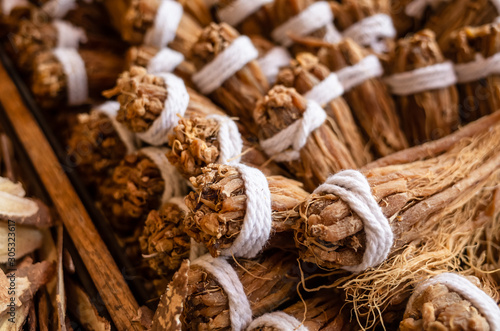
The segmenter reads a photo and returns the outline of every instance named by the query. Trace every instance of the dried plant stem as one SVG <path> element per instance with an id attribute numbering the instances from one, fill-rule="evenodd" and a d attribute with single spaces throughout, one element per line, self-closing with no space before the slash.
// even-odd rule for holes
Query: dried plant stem
<path id="1" fill-rule="evenodd" d="M 186 232 L 197 241 L 205 244 L 212 256 L 219 256 L 222 250 L 230 248 L 241 230 L 247 207 L 247 199 L 244 182 L 239 171 L 234 166 L 213 164 L 203 169 L 203 174 L 190 179 L 195 191 L 186 196 L 186 204 L 190 212 L 185 220 Z M 267 178 L 271 195 L 272 225 L 272 234 L 290 231 L 292 226 L 299 216 L 295 208 L 302 201 L 307 197 L 308 193 L 302 189 L 298 182 L 279 176 L 271 176 Z"/>
<path id="2" fill-rule="evenodd" d="M 345 92 L 344 97 L 365 133 L 369 138 L 375 152 L 380 156 L 385 156 L 392 153 L 407 147 L 408 145 L 404 135 L 400 128 L 399 121 L 395 108 L 394 103 L 385 86 L 379 78 L 372 78 Z M 346 39 L 337 44 L 324 47 L 319 51 L 318 56 L 321 63 L 327 66 L 330 70 L 334 72 L 349 66 L 355 65 L 363 59 L 368 53 L 350 39 Z"/>
<path id="3" fill-rule="evenodd" d="M 430 90 L 402 96 L 395 96 L 396 104 L 400 115 L 402 127 L 410 144 L 418 145 L 426 141 L 438 139 L 447 135 L 456 129 L 459 123 L 458 104 L 458 94 L 455 85 L 443 88 Z M 423 30 L 409 37 L 398 40 L 392 61 L 391 74 L 396 74 L 427 67 L 441 63 L 445 60 L 436 42 L 434 33 L 429 30 Z"/>
<path id="4" fill-rule="evenodd" d="M 272 21 L 270 13 L 271 8 L 273 4 L 268 4 L 263 6 L 258 10 L 244 19 L 243 21 L 236 26 L 236 28 L 241 34 L 251 36 L 256 35 L 263 36 L 269 38 L 270 34 L 272 30 Z M 232 6 L 235 0 L 221 0 L 217 5 L 217 12 L 227 7 Z"/>
<path id="5" fill-rule="evenodd" d="M 202 0 L 178 0 L 183 6 L 185 11 L 188 13 L 199 22 L 201 26 L 205 26 L 210 24 L 213 19 L 211 13 L 211 8 L 208 7 L 206 1 Z"/>

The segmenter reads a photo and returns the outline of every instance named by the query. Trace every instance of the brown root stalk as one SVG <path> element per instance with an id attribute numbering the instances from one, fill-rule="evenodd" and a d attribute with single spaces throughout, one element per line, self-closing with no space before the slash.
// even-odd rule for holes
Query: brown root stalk
<path id="1" fill-rule="evenodd" d="M 205 244 L 213 257 L 219 256 L 222 250 L 230 248 L 241 230 L 246 212 L 246 196 L 244 183 L 240 173 L 236 168 L 228 165 L 213 164 L 203 169 L 203 174 L 190 179 L 195 191 L 186 196 L 186 205 L 190 211 L 185 221 L 186 232 L 197 241 Z M 299 183 L 281 176 L 271 176 L 267 178 L 271 195 L 272 225 L 272 234 L 289 231 L 299 216 L 295 208 L 302 201 L 307 197 L 308 193 L 302 189 Z"/>
<path id="2" fill-rule="evenodd" d="M 97 186 L 101 184 L 112 174 L 113 170 L 127 154 L 127 148 L 116 131 L 109 117 L 99 112 L 93 111 L 88 114 L 80 114 L 78 117 L 78 123 L 71 129 L 71 135 L 68 140 L 68 154 L 75 165 L 83 180 L 89 184 Z"/>
<path id="3" fill-rule="evenodd" d="M 270 13 L 271 8 L 273 4 L 268 4 L 263 6 L 258 10 L 244 19 L 241 23 L 236 26 L 236 28 L 241 34 L 250 36 L 253 35 L 257 35 L 267 37 L 269 37 L 270 33 L 272 30 L 272 21 Z M 217 11 L 227 7 L 233 5 L 235 0 L 220 0 L 217 5 Z"/>
<path id="4" fill-rule="evenodd" d="M 364 165 L 371 161 L 373 157 L 366 146 L 367 144 L 356 124 L 350 109 L 342 96 L 339 96 L 324 106 L 326 113 L 332 120 L 332 128 L 337 136 L 347 148 L 356 164 L 359 167 Z M 278 76 L 276 84 L 280 84 L 286 87 L 294 87 L 300 94 L 304 95 L 330 75 L 330 70 L 318 61 L 317 57 L 310 53 L 302 53 L 297 55 L 295 60 L 292 60 L 290 66 L 282 68 Z"/>
<path id="5" fill-rule="evenodd" d="M 329 175 L 343 169 L 356 168 L 356 164 L 344 143 L 336 134 L 332 122 L 327 119 L 324 123 L 310 134 L 306 143 L 300 151 L 300 159 L 283 163 L 284 166 L 304 184 L 306 189 L 312 190 L 327 179 Z M 307 100 L 294 89 L 277 85 L 259 102 L 254 112 L 255 121 L 260 131 L 259 136 L 261 140 L 269 139 L 301 118 L 307 107 Z"/>
<path id="6" fill-rule="evenodd" d="M 67 81 L 62 65 L 51 51 L 45 51 L 36 56 L 33 67 L 33 72 L 31 78 L 31 87 L 32 91 L 40 105 L 44 108 L 52 108 L 66 103 L 68 90 Z M 125 64 L 122 57 L 111 52 L 82 49 L 78 51 L 85 65 L 87 75 L 88 89 L 90 98 L 99 98 L 102 91 L 111 88 L 119 75 L 123 70 Z"/>
<path id="7" fill-rule="evenodd" d="M 269 88 L 267 80 L 256 61 L 251 61 L 227 80 L 209 96 L 218 104 L 222 106 L 229 115 L 239 118 L 240 122 L 252 131 L 254 127 L 252 115 L 253 110 L 258 100 L 263 97 Z M 239 37 L 239 33 L 231 27 L 225 23 L 217 24 L 213 23 L 204 29 L 199 39 L 193 47 L 191 53 L 192 61 L 198 70 L 202 69 L 205 65 L 209 63 L 228 47 L 235 39 Z"/>
<path id="8" fill-rule="evenodd" d="M 438 139 L 447 135 L 456 129 L 459 123 L 458 104 L 458 95 L 455 84 L 445 88 L 435 89 L 402 96 L 395 96 L 396 104 L 400 115 L 402 127 L 410 144 L 418 145 L 426 141 Z M 436 42 L 434 33 L 429 30 L 422 30 L 412 36 L 398 40 L 391 66 L 391 74 L 397 74 L 446 62 Z"/>
<path id="9" fill-rule="evenodd" d="M 374 152 L 380 156 L 384 156 L 408 147 L 408 145 L 404 135 L 400 128 L 399 121 L 395 108 L 394 102 L 389 94 L 385 85 L 379 78 L 372 78 L 345 92 L 343 96 L 349 105 L 357 121 L 363 129 L 366 135 L 370 138 L 370 142 L 373 146 Z M 324 47 L 319 51 L 318 56 L 320 62 L 328 67 L 331 71 L 335 72 L 348 66 L 355 65 L 368 55 L 368 52 L 362 48 L 350 39 L 346 39 L 337 44 Z"/>
<path id="10" fill-rule="evenodd" d="M 128 71 L 123 72 L 118 79 L 114 88 L 103 93 L 107 97 L 117 96 L 117 99 L 120 104 L 120 109 L 117 116 L 117 120 L 122 123 L 133 132 L 144 132 L 148 130 L 152 124 L 160 115 L 164 109 L 165 100 L 168 98 L 167 88 L 164 78 L 149 74 L 145 68 L 134 66 Z M 186 111 L 186 116 L 204 116 L 210 114 L 218 114 L 222 113 L 219 108 L 214 105 L 207 99 L 188 87 L 187 89 L 190 99 Z"/>
<path id="11" fill-rule="evenodd" d="M 424 11 L 421 17 L 417 17 L 409 16 L 405 12 L 408 5 L 412 3 L 413 0 L 400 0 L 398 1 L 390 1 L 390 12 L 392 17 L 393 23 L 395 27 L 399 37 L 404 37 L 408 33 L 421 30 L 426 21 L 430 15 L 439 11 L 446 5 L 446 1 L 437 1 L 439 2 L 430 6 L 428 5 L 425 6 Z"/>
<path id="12" fill-rule="evenodd" d="M 210 24 L 213 19 L 211 13 L 211 8 L 208 7 L 207 3 L 203 0 L 178 0 L 183 6 L 185 11 L 199 22 L 201 26 L 205 26 Z"/>
<path id="13" fill-rule="evenodd" d="M 427 160 L 393 166 L 389 166 L 363 171 L 371 187 L 373 196 L 388 219 L 394 235 L 393 252 L 407 243 L 420 238 L 416 226 L 428 226 L 433 223 L 433 216 L 443 212 L 444 207 L 458 201 L 470 199 L 471 195 L 487 184 L 487 179 L 499 169 L 500 155 L 497 142 L 500 136 L 500 127 L 498 125 L 474 137 L 463 141 L 444 154 Z M 333 269 L 343 266 L 357 265 L 361 260 L 364 253 L 365 241 L 364 226 L 362 221 L 349 207 L 346 203 L 333 194 L 312 194 L 300 207 L 302 218 L 297 224 L 295 236 L 297 246 L 301 251 L 301 257 L 307 261 L 314 262 L 323 267 Z"/>
<path id="14" fill-rule="evenodd" d="M 218 139 L 220 124 L 216 119 L 196 116 L 192 118 L 181 118 L 178 125 L 173 129 L 173 133 L 169 137 L 169 145 L 171 149 L 167 155 L 169 160 L 187 180 L 191 177 L 201 175 L 202 169 L 210 164 L 219 162 L 220 153 L 220 143 Z M 239 128 L 243 143 L 243 147 L 241 158 L 242 163 L 259 169 L 266 175 L 275 175 L 284 174 L 283 170 L 268 158 L 254 141 L 255 140 L 240 124 Z"/>
<path id="15" fill-rule="evenodd" d="M 480 55 L 485 58 L 491 57 L 500 51 L 500 24 L 492 24 L 478 27 L 466 27 L 459 30 L 451 35 L 450 48 L 447 54 L 456 64 L 468 63 L 476 60 L 476 56 Z M 459 95 L 461 117 L 463 121 L 468 122 L 475 120 L 483 116 L 494 112 L 500 108 L 500 91 L 498 87 L 500 83 L 500 75 L 496 74 L 492 74 L 479 80 L 457 84 Z"/>

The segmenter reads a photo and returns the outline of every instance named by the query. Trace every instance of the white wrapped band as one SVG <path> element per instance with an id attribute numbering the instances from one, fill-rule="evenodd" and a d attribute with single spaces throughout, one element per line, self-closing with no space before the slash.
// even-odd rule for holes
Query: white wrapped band
<path id="1" fill-rule="evenodd" d="M 236 26 L 248 17 L 257 11 L 263 6 L 274 1 L 275 0 L 235 0 L 234 2 L 223 8 L 218 11 L 218 16 L 221 22 L 224 22 L 232 26 Z"/>
<path id="2" fill-rule="evenodd" d="M 268 80 L 270 84 L 274 84 L 276 80 L 280 68 L 288 65 L 291 59 L 291 56 L 286 48 L 276 46 L 278 47 L 274 47 L 263 56 L 257 60 L 262 71 Z"/>
<path id="3" fill-rule="evenodd" d="M 403 96 L 431 90 L 445 88 L 455 84 L 457 81 L 452 63 L 448 61 L 445 62 L 416 69 L 411 71 L 395 74 L 384 79 L 392 94 Z"/>
<path id="4" fill-rule="evenodd" d="M 344 93 L 344 89 L 338 78 L 338 77 L 335 73 L 331 73 L 328 77 L 315 86 L 309 91 L 304 95 L 307 99 L 312 100 L 323 106 L 334 99 L 340 96 Z"/>
<path id="5" fill-rule="evenodd" d="M 147 66 L 147 72 L 153 74 L 165 72 L 171 72 L 175 70 L 184 60 L 184 56 L 180 53 L 165 47 L 160 50 L 149 62 Z"/>
<path id="6" fill-rule="evenodd" d="M 275 29 L 272 33 L 272 38 L 281 45 L 288 47 L 293 44 L 293 42 L 289 35 L 305 36 L 310 34 L 319 29 L 331 24 L 325 40 L 328 42 L 335 42 L 340 40 L 340 35 L 336 36 L 332 35 L 336 31 L 332 24 L 333 16 L 329 3 L 325 1 L 320 1 L 314 3 L 297 15 Z"/>
<path id="7" fill-rule="evenodd" d="M 192 266 L 198 266 L 204 269 L 214 277 L 223 289 L 228 298 L 229 304 L 229 311 L 231 323 L 231 330 L 236 331 L 244 331 L 252 319 L 252 310 L 246 294 L 236 272 L 224 258 L 214 258 L 208 254 L 193 261 Z"/>
<path id="8" fill-rule="evenodd" d="M 427 7 L 429 6 L 434 9 L 441 3 L 451 1 L 449 0 L 412 0 L 405 8 L 405 14 L 410 17 L 415 17 L 413 18 L 421 19 Z"/>
<path id="9" fill-rule="evenodd" d="M 86 103 L 88 99 L 88 82 L 85 64 L 78 52 L 74 49 L 63 48 L 53 49 L 53 53 L 61 64 L 67 81 L 67 90 L 68 104 L 72 106 L 79 105 Z"/>
<path id="10" fill-rule="evenodd" d="M 485 59 L 481 54 L 477 53 L 474 61 L 468 63 L 458 64 L 454 64 L 455 71 L 457 78 L 457 83 L 465 83 L 478 80 L 489 76 L 493 74 L 500 74 L 500 53 L 495 54 L 492 56 Z"/>
<path id="11" fill-rule="evenodd" d="M 5 16 L 9 16 L 12 10 L 16 7 L 22 7 L 26 6 L 30 3 L 29 2 L 25 0 L 0 0 L 1 2 L 1 6 L 2 14 Z"/>
<path id="12" fill-rule="evenodd" d="M 154 46 L 158 48 L 162 48 L 175 39 L 177 29 L 183 14 L 183 8 L 180 3 L 170 0 L 161 0 L 161 3 L 158 9 L 153 25 L 146 33 L 144 39 L 144 44 Z"/>
<path id="13" fill-rule="evenodd" d="M 359 85 L 369 79 L 379 77 L 383 75 L 383 69 L 380 63 L 378 58 L 374 55 L 369 55 L 361 60 L 361 61 L 352 66 L 346 67 L 336 72 L 337 75 L 344 88 L 345 91 L 348 91 L 353 88 Z"/>
<path id="14" fill-rule="evenodd" d="M 429 279 L 417 286 L 409 300 L 407 305 L 407 309 L 412 306 L 415 300 L 430 286 L 438 284 L 445 285 L 449 289 L 457 293 L 467 300 L 471 302 L 474 307 L 486 318 L 492 331 L 500 331 L 500 310 L 495 301 L 489 296 L 466 278 L 457 274 L 451 273 L 443 273 Z"/>
<path id="15" fill-rule="evenodd" d="M 307 109 L 303 114 L 302 118 L 297 120 L 289 126 L 272 137 L 268 139 L 261 141 L 260 144 L 268 156 L 272 156 L 274 161 L 281 162 L 286 162 L 296 160 L 300 158 L 300 151 L 306 143 L 308 138 L 311 133 L 323 124 L 327 117 L 325 112 L 319 104 L 312 100 L 308 100 Z"/>
<path id="16" fill-rule="evenodd" d="M 279 331 L 308 331 L 308 328 L 306 327 L 299 321 L 294 317 L 283 312 L 279 311 L 278 312 L 268 313 L 261 316 L 253 321 L 252 322 L 247 329 L 247 331 L 252 331 L 256 329 L 261 328 L 267 327 L 275 329 Z"/>
<path id="17" fill-rule="evenodd" d="M 388 15 L 381 13 L 367 17 L 355 23 L 342 32 L 343 36 L 353 39 L 354 41 L 363 46 L 370 47 L 377 52 L 383 52 L 387 51 L 387 46 L 384 41 L 379 39 L 386 38 L 394 38 L 396 35 L 396 31 L 393 24 L 392 18 Z"/>
<path id="18" fill-rule="evenodd" d="M 187 193 L 187 186 L 185 180 L 179 175 L 174 166 L 171 165 L 165 155 L 168 151 L 168 148 L 147 147 L 139 150 L 138 152 L 144 155 L 156 164 L 156 165 L 160 171 L 162 179 L 163 179 L 165 184 L 161 202 L 162 204 L 167 202 L 174 197 L 182 196 Z"/>
<path id="19" fill-rule="evenodd" d="M 47 13 L 50 17 L 55 18 L 62 18 L 71 10 L 76 8 L 76 0 L 49 0 L 51 1 L 45 3 L 42 7 L 42 10 Z"/>
<path id="20" fill-rule="evenodd" d="M 111 121 L 113 127 L 117 133 L 119 137 L 125 146 L 127 150 L 127 154 L 131 154 L 136 151 L 135 140 L 134 134 L 130 131 L 123 125 L 116 120 L 116 116 L 120 107 L 119 102 L 113 101 L 108 101 L 96 107 L 95 110 L 96 111 L 107 116 Z"/>
<path id="21" fill-rule="evenodd" d="M 84 43 L 88 41 L 84 29 L 76 27 L 68 22 L 61 20 L 57 19 L 52 22 L 55 27 L 57 32 L 57 48 L 78 48 L 80 43 Z"/>
<path id="22" fill-rule="evenodd" d="M 372 195 L 370 186 L 367 180 L 359 171 L 353 170 L 345 170 L 329 177 L 326 182 L 318 187 L 314 192 L 315 194 L 326 193 L 334 194 L 347 203 L 353 212 L 357 214 L 363 222 L 366 239 L 366 247 L 361 264 L 354 266 L 344 266 L 343 269 L 354 273 L 361 272 L 371 267 L 375 267 L 381 263 L 387 258 L 393 243 L 393 234 L 388 221 L 377 202 Z"/>
<path id="23" fill-rule="evenodd" d="M 229 78 L 251 61 L 257 59 L 258 55 L 258 51 L 257 51 L 249 38 L 245 36 L 240 36 L 231 43 L 231 45 L 222 52 L 211 62 L 206 65 L 197 73 L 192 76 L 192 80 L 203 94 L 209 94 L 218 88 Z"/>
<path id="24" fill-rule="evenodd" d="M 245 192 L 247 197 L 246 206 L 246 211 L 240 233 L 233 243 L 231 247 L 222 251 L 222 255 L 227 256 L 233 255 L 238 257 L 251 258 L 255 257 L 262 249 L 268 241 L 271 230 L 272 222 L 271 197 L 267 179 L 262 172 L 257 169 L 241 164 L 235 164 L 234 166 L 239 172 L 244 182 Z"/>
<path id="25" fill-rule="evenodd" d="M 207 116 L 208 119 L 212 119 L 216 120 L 219 124 L 219 130 L 217 139 L 218 139 L 220 147 L 220 154 L 217 162 L 223 164 L 231 164 L 240 162 L 243 145 L 241 135 L 235 122 L 228 117 L 221 115 L 213 114 Z"/>
<path id="26" fill-rule="evenodd" d="M 326 32 L 324 36 L 323 37 L 323 41 L 333 44 L 339 43 L 342 39 L 342 35 L 341 34 L 336 28 L 333 23 L 334 22 L 330 22 L 325 25 Z"/>
<path id="27" fill-rule="evenodd" d="M 491 2 L 496 9 L 497 10 L 497 14 L 500 14 L 500 0 L 491 0 Z M 498 20 L 498 17 L 497 18 Z"/>
<path id="28" fill-rule="evenodd" d="M 170 73 L 157 73 L 156 76 L 163 78 L 165 82 L 167 91 L 167 99 L 165 100 L 164 107 L 159 117 L 155 120 L 147 131 L 136 134 L 138 138 L 152 145 L 158 146 L 162 145 L 168 141 L 168 132 L 177 125 L 179 119 L 178 115 L 183 116 L 185 113 L 189 103 L 189 95 L 184 84 L 183 80 Z"/>

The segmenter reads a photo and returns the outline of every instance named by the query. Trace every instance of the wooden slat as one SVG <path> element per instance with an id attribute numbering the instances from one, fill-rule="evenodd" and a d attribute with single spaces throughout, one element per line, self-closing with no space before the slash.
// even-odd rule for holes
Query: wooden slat
<path id="1" fill-rule="evenodd" d="M 62 168 L 55 154 L 33 116 L 24 103 L 15 85 L 0 62 L 0 100 L 17 135 L 24 146 L 42 182 L 50 196 L 56 209 L 75 245 L 118 330 L 140 330 L 140 327 L 131 322 L 137 314 L 138 305 L 112 257 L 97 231 L 83 205 Z"/>

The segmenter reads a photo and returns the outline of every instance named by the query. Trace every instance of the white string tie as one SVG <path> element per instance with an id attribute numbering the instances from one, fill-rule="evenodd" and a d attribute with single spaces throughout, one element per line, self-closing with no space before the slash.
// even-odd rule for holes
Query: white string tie
<path id="1" fill-rule="evenodd" d="M 272 137 L 259 142 L 262 148 L 263 148 L 267 155 L 272 157 L 276 162 L 286 162 L 296 160 L 300 158 L 300 151 L 306 143 L 308 138 L 311 133 L 323 124 L 327 117 L 325 112 L 319 104 L 312 100 L 308 100 L 306 111 L 303 114 L 302 118 L 297 120 L 289 126 Z"/>
<path id="2" fill-rule="evenodd" d="M 454 64 L 455 71 L 457 78 L 457 83 L 465 83 L 478 80 L 487 77 L 491 75 L 500 73 L 500 53 L 497 53 L 490 57 L 484 58 L 481 54 L 477 53 L 474 61 L 466 63 L 460 64 Z"/>
<path id="3" fill-rule="evenodd" d="M 374 55 L 369 55 L 364 58 L 359 62 L 354 65 L 346 67 L 336 72 L 336 73 L 346 92 L 371 78 L 375 78 L 379 77 L 383 75 L 383 69 L 380 63 L 378 58 Z"/>
<path id="4" fill-rule="evenodd" d="M 175 70 L 184 60 L 184 56 L 180 53 L 171 49 L 164 47 L 150 60 L 147 66 L 147 71 L 152 74 L 166 72 L 171 72 Z"/>
<path id="5" fill-rule="evenodd" d="M 28 6 L 29 2 L 25 0 L 1 0 L 1 4 L 2 14 L 5 16 L 9 16 L 12 10 L 16 7 L 23 7 Z"/>
<path id="6" fill-rule="evenodd" d="M 240 133 L 236 124 L 231 118 L 221 115 L 214 114 L 206 116 L 209 119 L 213 119 L 217 121 L 219 125 L 218 139 L 220 147 L 220 154 L 217 162 L 223 164 L 232 164 L 240 162 L 243 146 L 243 142 Z"/>
<path id="7" fill-rule="evenodd" d="M 51 1 L 45 3 L 42 7 L 42 10 L 48 14 L 51 18 L 62 18 L 71 10 L 76 9 L 77 5 L 75 0 L 49 0 Z"/>
<path id="8" fill-rule="evenodd" d="M 252 312 L 250 304 L 246 294 L 236 272 L 224 258 L 214 258 L 208 254 L 207 254 L 193 261 L 192 266 L 199 266 L 204 269 L 214 277 L 221 286 L 228 298 L 229 304 L 229 311 L 231 323 L 231 330 L 236 331 L 244 331 L 252 319 Z"/>
<path id="9" fill-rule="evenodd" d="M 393 234 L 389 222 L 371 193 L 371 189 L 367 180 L 359 171 L 353 170 L 345 170 L 329 177 L 326 182 L 318 187 L 314 192 L 315 194 L 326 193 L 336 194 L 340 199 L 347 203 L 353 212 L 357 214 L 363 222 L 366 239 L 366 247 L 361 264 L 354 266 L 344 266 L 343 269 L 354 273 L 358 273 L 364 271 L 369 268 L 377 266 L 387 258 L 393 243 Z"/>
<path id="10" fill-rule="evenodd" d="M 117 113 L 120 108 L 119 102 L 113 101 L 107 101 L 100 105 L 95 108 L 95 112 L 96 111 L 108 117 L 110 120 L 114 129 L 125 146 L 127 150 L 127 154 L 131 154 L 136 151 L 135 140 L 134 134 L 123 125 L 116 120 Z"/>
<path id="11" fill-rule="evenodd" d="M 218 16 L 221 22 L 224 22 L 232 26 L 236 26 L 248 17 L 260 9 L 260 8 L 269 3 L 271 3 L 275 0 L 236 0 L 224 8 L 223 8 L 218 11 Z"/>
<path id="12" fill-rule="evenodd" d="M 175 39 L 177 29 L 183 14 L 183 8 L 180 3 L 170 0 L 162 0 L 158 9 L 153 25 L 146 33 L 144 39 L 144 44 L 154 46 L 158 48 L 162 48 Z"/>
<path id="13" fill-rule="evenodd" d="M 67 81 L 67 85 L 68 103 L 70 106 L 81 105 L 87 102 L 88 98 L 88 86 L 87 75 L 84 61 L 75 49 L 63 48 L 58 48 L 53 50 L 53 53 L 61 64 Z"/>
<path id="14" fill-rule="evenodd" d="M 168 73 L 157 73 L 156 76 L 163 78 L 165 82 L 167 91 L 167 98 L 164 103 L 164 107 L 159 117 L 155 120 L 147 131 L 136 134 L 140 139 L 152 145 L 158 146 L 162 145 L 168 141 L 168 132 L 177 125 L 179 119 L 178 115 L 183 116 L 188 106 L 190 99 L 183 80 L 172 74 Z"/>
<path id="15" fill-rule="evenodd" d="M 384 79 L 392 94 L 403 96 L 431 90 L 445 88 L 455 84 L 457 81 L 453 65 L 449 60 L 445 62 L 436 64 L 406 72 L 395 74 Z"/>
<path id="16" fill-rule="evenodd" d="M 307 99 L 312 100 L 323 106 L 329 102 L 340 96 L 344 93 L 344 89 L 338 78 L 338 77 L 335 73 L 331 73 L 330 75 L 309 91 L 304 95 Z"/>
<path id="17" fill-rule="evenodd" d="M 87 37 L 85 31 L 81 28 L 75 26 L 66 21 L 57 19 L 52 22 L 55 27 L 57 32 L 57 48 L 78 48 L 80 43 L 84 43 L 87 42 Z"/>
<path id="18" fill-rule="evenodd" d="M 325 1 L 320 1 L 312 4 L 300 13 L 278 27 L 272 32 L 272 37 L 275 41 L 286 47 L 292 46 L 293 42 L 289 35 L 306 36 L 317 30 L 326 26 L 331 25 L 327 30 L 325 41 L 332 43 L 337 42 L 341 40 L 341 36 L 332 24 L 333 20 L 333 15 L 329 3 Z"/>
<path id="19" fill-rule="evenodd" d="M 500 0 L 490 0 L 492 4 L 495 8 L 497 10 L 497 14 L 500 14 Z M 498 17 L 497 18 L 498 20 Z"/>
<path id="20" fill-rule="evenodd" d="M 160 170 L 161 176 L 165 184 L 161 202 L 163 204 L 175 197 L 187 195 L 187 186 L 185 180 L 179 175 L 174 166 L 171 165 L 165 155 L 168 151 L 168 148 L 146 147 L 137 151 L 150 159 L 158 168 Z"/>
<path id="21" fill-rule="evenodd" d="M 407 313 L 408 309 L 420 295 L 423 292 L 430 286 L 438 284 L 442 284 L 471 302 L 474 307 L 486 318 L 492 331 L 500 331 L 500 310 L 495 301 L 483 291 L 466 278 L 457 274 L 451 273 L 442 273 L 427 280 L 417 286 L 408 302 L 405 314 Z"/>
<path id="22" fill-rule="evenodd" d="M 265 314 L 256 319 L 251 323 L 247 329 L 247 331 L 252 331 L 256 329 L 264 328 L 266 327 L 275 329 L 279 331 L 308 331 L 308 328 L 306 327 L 299 321 L 294 317 L 283 312 L 279 311 Z"/>
<path id="23" fill-rule="evenodd" d="M 246 205 L 246 211 L 240 233 L 233 243 L 232 246 L 222 251 L 222 256 L 229 256 L 233 255 L 238 257 L 251 258 L 255 257 L 262 249 L 268 241 L 271 230 L 272 222 L 271 196 L 267 180 L 265 176 L 260 170 L 241 164 L 235 164 L 234 166 L 239 172 L 243 180 L 247 198 Z"/>
<path id="24" fill-rule="evenodd" d="M 232 42 L 232 44 L 222 52 L 212 61 L 206 65 L 197 73 L 192 76 L 192 80 L 198 87 L 201 93 L 205 94 L 209 94 L 218 88 L 229 78 L 251 61 L 258 58 L 258 53 L 251 41 L 247 36 L 240 36 Z"/>
<path id="25" fill-rule="evenodd" d="M 359 44 L 366 47 L 369 46 L 376 52 L 384 52 L 388 51 L 387 46 L 383 38 L 396 38 L 396 31 L 393 24 L 392 18 L 388 15 L 381 13 L 364 18 L 343 31 L 343 36 L 350 38 Z"/>
<path id="26" fill-rule="evenodd" d="M 259 66 L 270 84 L 274 84 L 278 75 L 280 68 L 288 65 L 291 59 L 291 57 L 287 49 L 283 47 L 274 47 L 264 55 L 258 59 Z"/>
<path id="27" fill-rule="evenodd" d="M 437 8 L 438 5 L 443 2 L 447 2 L 451 0 L 412 0 L 405 8 L 405 14 L 410 17 L 415 17 L 413 18 L 421 19 L 427 7 L 429 6 L 433 9 Z"/>

